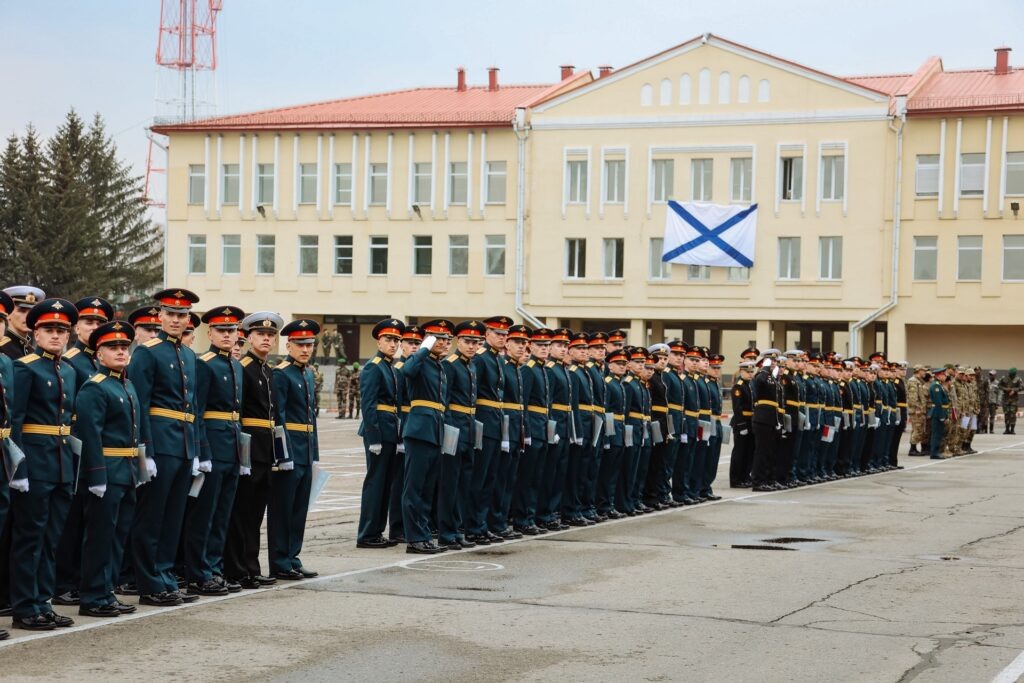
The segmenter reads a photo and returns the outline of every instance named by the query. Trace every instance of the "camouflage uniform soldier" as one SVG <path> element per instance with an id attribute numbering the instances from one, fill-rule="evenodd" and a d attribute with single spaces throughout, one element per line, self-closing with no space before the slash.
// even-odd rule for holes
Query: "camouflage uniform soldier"
<path id="1" fill-rule="evenodd" d="M 951 409 L 943 440 L 943 451 L 955 456 L 961 455 L 960 444 L 962 440 L 960 429 L 961 410 L 960 399 L 960 387 L 955 378 L 956 372 L 954 366 L 946 365 L 947 376 L 952 375 L 955 379 L 948 380 L 947 392 L 949 397 Z"/>
<path id="2" fill-rule="evenodd" d="M 352 363 L 350 370 L 350 374 L 348 395 L 349 405 L 347 408 L 354 420 L 360 418 L 361 396 L 361 391 L 359 383 L 359 363 Z"/>
<path id="3" fill-rule="evenodd" d="M 988 397 L 990 386 L 990 382 L 988 376 L 982 372 L 980 366 L 975 368 L 976 391 L 979 406 L 977 431 L 980 433 L 986 433 L 992 431 L 988 428 L 989 420 L 989 404 Z"/>
<path id="4" fill-rule="evenodd" d="M 323 389 L 324 379 L 323 374 L 320 370 L 318 364 L 314 363 L 311 366 L 314 373 L 314 387 L 315 409 L 319 414 L 320 404 L 320 397 Z"/>
<path id="5" fill-rule="evenodd" d="M 349 416 L 349 394 L 352 375 L 351 369 L 344 358 L 339 358 L 335 378 L 335 389 L 338 411 L 337 419 L 347 419 Z"/>
<path id="6" fill-rule="evenodd" d="M 980 410 L 980 402 L 978 396 L 978 389 L 974 369 L 970 367 L 965 367 L 963 375 L 963 385 L 965 396 L 965 416 L 970 418 L 963 436 L 963 448 L 965 453 L 970 454 L 977 453 L 972 447 L 973 437 L 977 430 Z"/>
<path id="7" fill-rule="evenodd" d="M 988 392 L 987 396 L 988 408 L 988 433 L 994 433 L 994 425 L 1000 402 L 1000 390 L 996 378 L 996 370 L 990 370 L 988 374 Z"/>
<path id="8" fill-rule="evenodd" d="M 1004 434 L 1015 434 L 1015 426 L 1019 395 L 1024 389 L 1024 382 L 1017 374 L 1016 367 L 1011 367 L 1007 375 L 999 380 L 998 385 L 1005 422 Z"/>
<path id="9" fill-rule="evenodd" d="M 927 416 L 926 406 L 928 399 L 928 385 L 923 379 L 927 369 L 921 365 L 914 365 L 914 373 L 906 383 L 908 410 L 912 428 L 909 455 L 925 455 L 927 450 L 926 432 Z M 918 444 L 922 444 L 922 450 L 918 450 Z"/>
<path id="10" fill-rule="evenodd" d="M 932 420 L 928 417 L 933 406 L 930 388 L 933 377 L 931 371 L 926 371 L 922 378 L 924 388 L 923 401 L 925 419 L 924 420 L 924 439 L 922 443 L 921 449 L 923 453 L 930 447 L 931 439 L 931 430 Z"/>

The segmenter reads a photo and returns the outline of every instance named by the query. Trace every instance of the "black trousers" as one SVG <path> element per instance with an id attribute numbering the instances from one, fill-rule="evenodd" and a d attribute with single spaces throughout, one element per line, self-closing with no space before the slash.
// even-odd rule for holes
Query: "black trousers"
<path id="1" fill-rule="evenodd" d="M 753 423 L 753 431 L 755 444 L 752 471 L 752 481 L 755 486 L 767 484 L 773 481 L 775 470 L 778 444 L 777 431 L 774 424 L 763 424 Z"/>
<path id="2" fill-rule="evenodd" d="M 745 435 L 740 434 L 737 427 L 733 433 L 733 445 L 730 462 L 730 487 L 736 487 L 751 480 L 751 472 L 754 447 L 754 436 L 749 432 Z"/>
<path id="3" fill-rule="evenodd" d="M 252 475 L 239 478 L 230 520 L 224 552 L 224 570 L 226 578 L 239 579 L 244 577 L 261 575 L 260 558 L 260 531 L 267 508 L 271 487 L 271 463 L 252 461 Z"/>

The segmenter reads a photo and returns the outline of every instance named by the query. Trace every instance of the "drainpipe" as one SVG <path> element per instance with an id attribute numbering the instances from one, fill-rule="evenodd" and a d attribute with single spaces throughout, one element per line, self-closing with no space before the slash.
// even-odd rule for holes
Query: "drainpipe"
<path id="1" fill-rule="evenodd" d="M 859 356 L 859 333 L 866 326 L 898 305 L 899 287 L 899 268 L 900 246 L 902 174 L 903 158 L 903 135 L 906 122 L 906 96 L 898 96 L 896 100 L 896 112 L 888 127 L 897 134 L 895 187 L 893 209 L 892 258 L 891 267 L 891 292 L 889 302 L 850 326 L 850 356 Z M 898 128 L 893 125 L 895 120 L 899 121 Z"/>
<path id="2" fill-rule="evenodd" d="M 516 240 L 515 291 L 515 312 L 529 324 L 535 327 L 543 327 L 542 322 L 526 311 L 523 305 L 523 287 L 525 267 L 524 248 L 525 241 L 524 230 L 525 200 L 525 147 L 529 132 L 529 127 L 526 123 L 526 108 L 520 107 L 515 109 L 513 121 L 513 129 L 518 141 Z"/>

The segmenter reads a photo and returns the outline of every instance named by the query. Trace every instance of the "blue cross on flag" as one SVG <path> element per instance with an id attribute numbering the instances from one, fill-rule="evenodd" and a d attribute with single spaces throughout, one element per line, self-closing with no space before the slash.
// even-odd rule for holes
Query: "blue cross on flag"
<path id="1" fill-rule="evenodd" d="M 662 261 L 681 264 L 734 267 L 751 267 L 753 263 L 756 237 L 757 203 L 746 207 L 731 205 L 668 201 Z"/>

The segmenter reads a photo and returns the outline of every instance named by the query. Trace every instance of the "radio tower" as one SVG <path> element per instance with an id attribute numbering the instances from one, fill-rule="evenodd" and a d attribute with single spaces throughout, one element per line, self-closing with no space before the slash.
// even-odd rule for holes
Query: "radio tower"
<path id="1" fill-rule="evenodd" d="M 156 53 L 157 77 L 154 123 L 181 123 L 212 115 L 215 106 L 216 24 L 218 13 L 222 10 L 223 0 L 161 0 L 160 26 Z M 144 195 L 151 207 L 164 208 L 167 198 L 155 197 L 153 175 L 166 173 L 166 144 L 156 139 L 150 130 Z M 160 155 L 153 147 L 158 147 L 163 154 L 164 164 L 155 164 L 154 154 Z"/>

